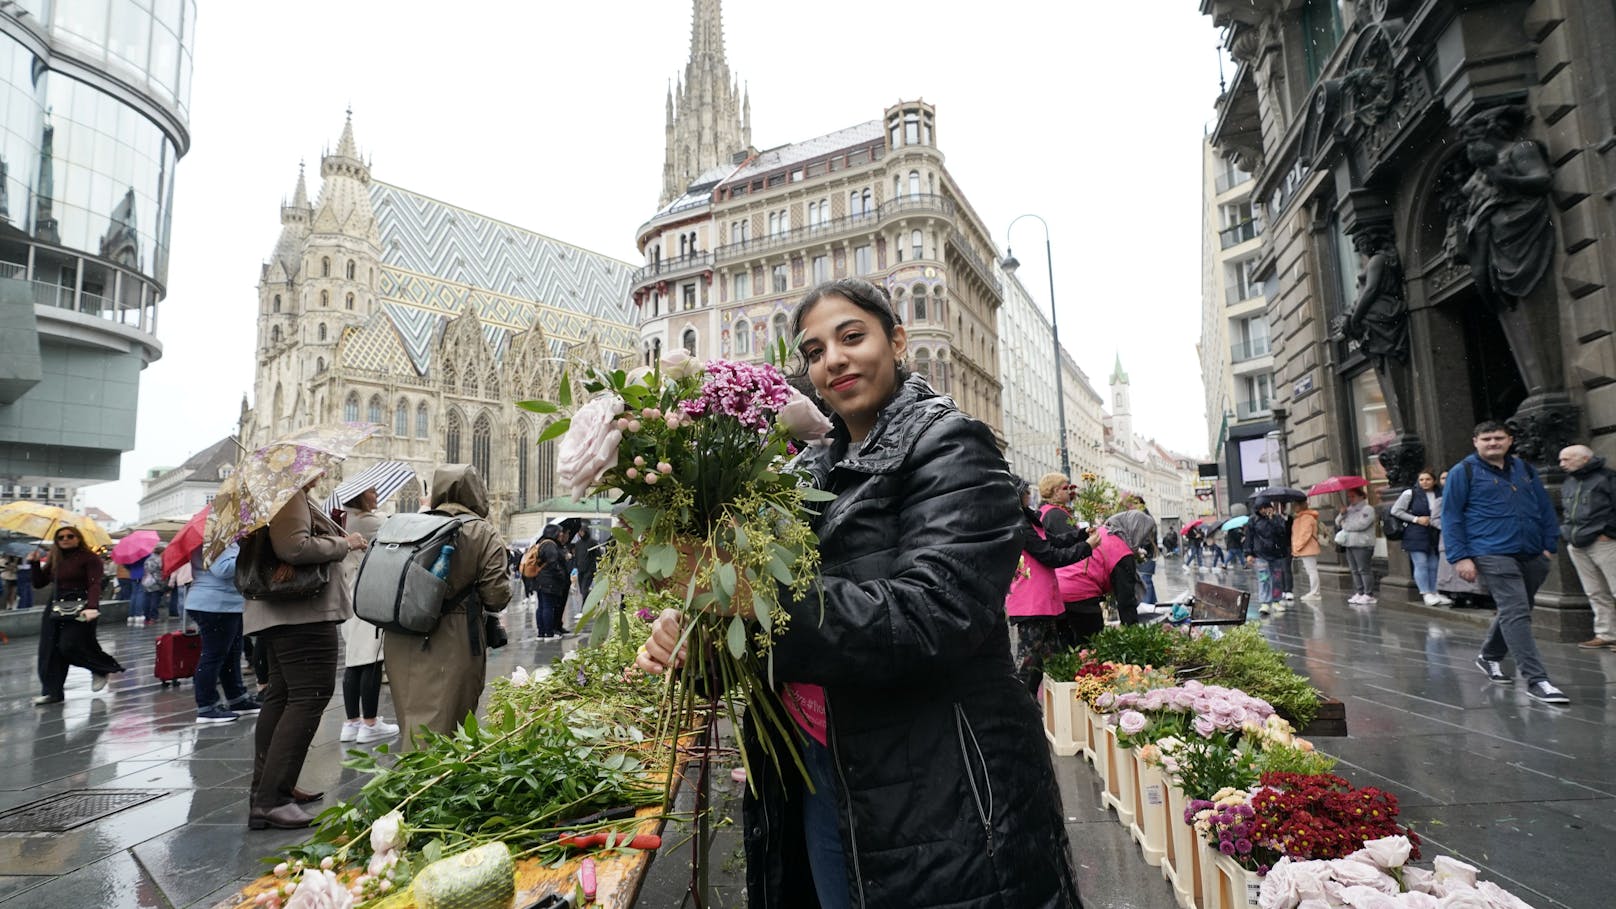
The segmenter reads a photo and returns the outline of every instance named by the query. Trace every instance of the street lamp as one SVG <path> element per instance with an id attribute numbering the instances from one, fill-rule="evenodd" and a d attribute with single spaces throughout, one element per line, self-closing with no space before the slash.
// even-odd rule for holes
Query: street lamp
<path id="1" fill-rule="evenodd" d="M 1017 222 L 1025 218 L 1033 218 L 1043 226 L 1046 240 L 1046 263 L 1048 267 L 1049 292 L 1051 308 L 1051 332 L 1053 347 L 1060 436 L 1060 452 L 1062 472 L 1070 479 L 1071 472 L 1068 448 L 1061 353 L 1061 347 L 1058 335 L 1058 318 L 1055 305 L 1052 257 L 1048 224 L 1038 215 L 1029 213 L 1015 217 L 1007 229 L 1007 254 L 1001 265 L 1005 272 L 1013 275 L 1019 264 L 1008 245 L 1009 234 Z"/>

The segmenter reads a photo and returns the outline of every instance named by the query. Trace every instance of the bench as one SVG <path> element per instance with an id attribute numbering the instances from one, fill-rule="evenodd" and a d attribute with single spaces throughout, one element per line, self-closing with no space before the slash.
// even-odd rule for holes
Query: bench
<path id="1" fill-rule="evenodd" d="M 1194 599 L 1191 604 L 1191 625 L 1196 626 L 1244 624 L 1247 620 L 1250 598 L 1249 592 L 1208 582 L 1197 581 L 1194 588 Z"/>

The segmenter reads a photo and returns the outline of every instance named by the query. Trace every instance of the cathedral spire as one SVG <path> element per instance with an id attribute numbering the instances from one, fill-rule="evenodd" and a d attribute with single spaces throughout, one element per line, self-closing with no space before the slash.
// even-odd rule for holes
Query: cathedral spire
<path id="1" fill-rule="evenodd" d="M 743 103 L 739 82 L 731 73 L 725 59 L 721 7 L 721 0 L 693 0 L 690 57 L 672 99 L 672 129 L 667 130 L 661 206 L 682 195 L 688 186 L 702 174 L 731 159 L 750 145 L 749 115 L 743 125 Z"/>
<path id="2" fill-rule="evenodd" d="M 705 56 L 712 56 L 718 64 L 723 65 L 725 61 L 720 0 L 694 0 L 694 7 L 690 56 L 693 62 Z"/>
<path id="3" fill-rule="evenodd" d="M 295 208 L 304 209 L 309 208 L 309 203 L 306 185 L 305 170 L 304 162 L 300 160 L 298 177 L 291 206 Z"/>
<path id="4" fill-rule="evenodd" d="M 346 121 L 335 155 L 356 160 L 359 159 L 353 134 L 352 111 L 351 106 L 346 113 Z"/>

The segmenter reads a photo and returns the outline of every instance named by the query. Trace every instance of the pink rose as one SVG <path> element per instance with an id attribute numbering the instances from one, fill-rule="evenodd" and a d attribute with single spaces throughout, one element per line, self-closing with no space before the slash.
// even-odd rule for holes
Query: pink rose
<path id="1" fill-rule="evenodd" d="M 671 378 L 678 379 L 688 378 L 701 374 L 705 368 L 705 364 L 682 348 L 677 348 L 662 357 L 661 362 L 662 371 Z"/>
<path id="2" fill-rule="evenodd" d="M 303 878 L 298 884 L 293 895 L 285 904 L 286 909 L 350 909 L 354 904 L 353 896 L 331 871 L 305 870 Z"/>
<path id="3" fill-rule="evenodd" d="M 1149 723 L 1144 714 L 1131 709 L 1122 711 L 1118 720 L 1119 727 L 1123 733 L 1130 735 L 1136 735 L 1143 731 Z"/>
<path id="4" fill-rule="evenodd" d="M 1204 738 L 1209 738 L 1217 731 L 1216 726 L 1209 718 L 1202 716 L 1198 716 L 1192 721 L 1192 725 L 1195 731 Z"/>
<path id="5" fill-rule="evenodd" d="M 606 395 L 587 402 L 572 418 L 569 428 L 560 441 L 557 454 L 557 475 L 563 487 L 574 500 L 582 500 L 610 466 L 616 463 L 622 432 L 616 427 L 617 415 L 623 411 L 623 401 L 614 395 Z"/>
<path id="6" fill-rule="evenodd" d="M 1369 863 L 1343 859 L 1331 861 L 1330 870 L 1332 877 L 1345 888 L 1365 887 L 1374 889 L 1387 894 L 1396 894 L 1400 889 L 1396 881 L 1391 877 Z"/>
<path id="7" fill-rule="evenodd" d="M 832 430 L 832 423 L 812 401 L 796 389 L 792 387 L 790 399 L 779 410 L 778 417 L 787 430 L 793 437 L 806 441 L 815 441 L 823 438 Z"/>

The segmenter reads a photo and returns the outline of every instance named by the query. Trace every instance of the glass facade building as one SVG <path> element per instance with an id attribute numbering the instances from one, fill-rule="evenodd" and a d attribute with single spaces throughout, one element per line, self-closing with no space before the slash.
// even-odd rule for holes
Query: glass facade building
<path id="1" fill-rule="evenodd" d="M 116 478 L 118 454 L 132 447 L 138 371 L 161 354 L 156 338 L 158 305 L 165 294 L 175 166 L 189 146 L 188 111 L 196 14 L 195 0 L 22 0 L 0 5 L 0 280 L 0 324 L 0 332 L 11 336 L 5 345 L 37 349 L 37 369 L 23 355 L 17 368 L 0 365 L 0 478 L 53 477 Z"/>

